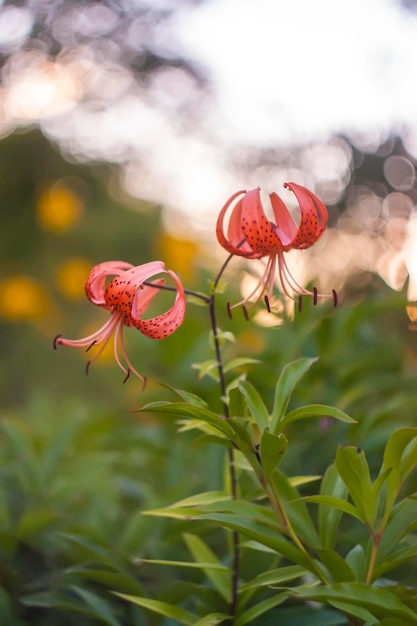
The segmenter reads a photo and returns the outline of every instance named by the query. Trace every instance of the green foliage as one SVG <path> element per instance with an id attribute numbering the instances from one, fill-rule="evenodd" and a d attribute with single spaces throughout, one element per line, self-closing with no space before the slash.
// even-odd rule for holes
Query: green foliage
<path id="1" fill-rule="evenodd" d="M 190 296 L 188 325 L 167 341 L 142 343 L 140 337 L 132 336 L 132 361 L 145 365 L 150 382 L 145 395 L 130 381 L 123 387 L 113 368 L 94 369 L 86 380 L 81 374 L 83 361 L 77 355 L 58 360 L 51 350 L 50 323 L 2 324 L 0 458 L 0 622 L 6 626 L 95 626 L 152 626 L 229 624 L 233 612 L 235 626 L 287 623 L 293 626 L 379 624 L 386 626 L 417 623 L 417 590 L 415 576 L 417 552 L 417 431 L 415 427 L 417 358 L 416 334 L 410 332 L 404 311 L 404 294 L 390 294 L 374 282 L 360 305 L 347 298 L 339 309 L 305 303 L 302 313 L 274 328 L 264 328 L 236 313 L 230 321 L 226 305 L 230 288 L 222 278 L 216 287 L 217 316 L 223 330 L 211 331 L 207 349 L 207 304 Z M 71 252 L 99 261 L 124 256 L 139 262 L 148 260 L 155 243 L 159 214 L 151 219 L 119 207 L 124 219 L 114 221 L 114 207 L 101 188 L 102 171 L 66 166 L 37 138 L 30 138 L 47 162 L 39 171 L 24 159 L 24 165 L 33 173 L 34 189 L 28 189 L 17 176 L 6 176 L 4 207 L 9 185 L 16 187 L 19 199 L 2 234 L 2 266 L 9 272 L 23 271 L 44 281 L 54 315 L 76 332 L 97 313 L 85 313 L 85 304 L 66 301 L 51 279 L 50 257 L 59 265 Z M 67 234 L 46 234 L 33 216 L 33 198 L 45 183 L 70 175 L 84 181 L 91 201 L 83 220 Z M 8 140 L 6 148 L 26 156 L 25 137 Z M 9 230 L 18 228 L 22 243 L 19 261 Z M 217 344 L 224 360 L 221 364 L 211 351 Z M 201 275 L 195 281 L 205 286 L 208 277 Z M 221 370 L 226 382 L 220 389 Z"/>

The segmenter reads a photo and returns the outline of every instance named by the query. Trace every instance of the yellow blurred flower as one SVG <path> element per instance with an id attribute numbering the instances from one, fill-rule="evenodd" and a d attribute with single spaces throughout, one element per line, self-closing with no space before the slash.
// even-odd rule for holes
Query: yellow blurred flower
<path id="1" fill-rule="evenodd" d="M 164 259 L 166 263 L 172 270 L 181 275 L 182 280 L 190 280 L 193 278 L 195 271 L 194 259 L 196 258 L 198 249 L 196 243 L 190 239 L 180 238 L 176 238 L 165 232 L 161 234 L 157 242 L 158 252 Z"/>
<path id="2" fill-rule="evenodd" d="M 74 257 L 62 263 L 57 270 L 57 280 L 60 291 L 68 298 L 73 299 L 81 298 L 85 296 L 85 290 L 84 286 L 89 274 L 91 267 L 91 262 L 83 258 Z"/>
<path id="3" fill-rule="evenodd" d="M 30 320 L 37 319 L 43 316 L 47 310 L 48 298 L 46 291 L 42 285 L 30 277 L 22 275 L 16 275 L 8 278 L 0 283 L 0 313 L 5 319 L 13 321 Z"/>
<path id="4" fill-rule="evenodd" d="M 81 198 L 77 192 L 62 181 L 56 181 L 50 188 L 43 192 L 38 201 L 37 208 L 37 213 L 39 222 L 44 229 L 59 232 L 60 232 L 72 227 L 78 221 L 81 216 L 83 207 L 83 203 Z"/>

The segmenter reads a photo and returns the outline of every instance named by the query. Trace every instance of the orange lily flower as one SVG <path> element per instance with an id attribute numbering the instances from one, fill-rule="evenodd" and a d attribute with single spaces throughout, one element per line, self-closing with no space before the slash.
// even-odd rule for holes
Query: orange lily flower
<path id="1" fill-rule="evenodd" d="M 65 339 L 60 334 L 54 338 L 54 348 L 60 345 L 90 349 L 94 345 L 101 345 L 100 349 L 93 359 L 87 363 L 86 372 L 92 362 L 98 358 L 112 337 L 114 341 L 114 353 L 117 364 L 125 372 L 125 382 L 132 372 L 146 384 L 146 379 L 132 365 L 127 355 L 123 338 L 123 326 L 133 326 L 149 338 L 162 339 L 172 334 L 183 322 L 186 308 L 184 289 L 178 277 L 173 271 L 165 269 L 165 264 L 160 261 L 154 261 L 136 267 L 128 263 L 119 261 L 110 261 L 94 266 L 85 284 L 86 295 L 91 302 L 108 310 L 111 315 L 107 322 L 95 332 L 83 338 L 76 340 Z M 165 282 L 163 278 L 158 278 L 152 282 L 152 286 L 143 283 L 162 272 L 168 274 L 174 282 L 176 291 L 175 302 L 169 310 L 152 319 L 142 319 L 143 315 L 158 293 L 158 287 L 162 288 Z M 111 276 L 115 277 L 106 286 L 106 280 Z"/>
<path id="2" fill-rule="evenodd" d="M 328 297 L 318 293 L 316 289 L 309 291 L 302 287 L 291 274 L 285 260 L 284 253 L 290 250 L 308 248 L 318 240 L 326 227 L 328 216 L 327 208 L 319 198 L 306 188 L 295 183 L 290 182 L 283 185 L 294 193 L 298 201 L 301 214 L 300 223 L 296 224 L 287 207 L 276 193 L 270 193 L 270 199 L 275 222 L 269 221 L 262 206 L 259 188 L 248 191 L 240 191 L 231 196 L 222 209 L 218 217 L 216 230 L 218 241 L 229 253 L 251 259 L 268 258 L 264 273 L 255 289 L 242 301 L 235 305 L 244 304 L 250 299 L 255 298 L 254 305 L 265 293 L 265 301 L 268 308 L 275 281 L 277 268 L 283 292 L 293 300 L 295 294 L 313 296 L 315 304 L 318 297 Z M 236 199 L 243 194 L 232 209 L 226 235 L 224 222 L 227 211 Z M 336 303 L 336 295 L 333 291 L 334 302 Z"/>

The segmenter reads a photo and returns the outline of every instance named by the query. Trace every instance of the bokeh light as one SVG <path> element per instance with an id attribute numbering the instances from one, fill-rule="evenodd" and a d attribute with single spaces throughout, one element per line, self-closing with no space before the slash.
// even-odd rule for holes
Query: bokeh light
<path id="1" fill-rule="evenodd" d="M 75 225 L 82 215 L 83 205 L 83 201 L 79 194 L 64 181 L 57 181 L 48 189 L 43 192 L 38 201 L 37 210 L 38 220 L 42 227 L 48 230 L 58 232 L 64 231 Z"/>
<path id="2" fill-rule="evenodd" d="M 45 288 L 37 281 L 30 276 L 22 275 L 13 275 L 0 282 L 0 315 L 8 321 L 15 322 L 35 320 L 43 317 L 48 308 L 48 297 Z"/>

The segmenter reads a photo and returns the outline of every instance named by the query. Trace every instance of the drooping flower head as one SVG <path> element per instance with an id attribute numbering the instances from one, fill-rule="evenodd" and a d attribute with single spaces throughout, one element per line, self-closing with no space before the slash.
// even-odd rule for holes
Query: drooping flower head
<path id="1" fill-rule="evenodd" d="M 294 193 L 297 199 L 301 214 L 298 226 L 287 207 L 276 193 L 271 193 L 270 198 L 274 221 L 269 220 L 263 208 L 259 188 L 248 191 L 238 191 L 228 200 L 220 212 L 217 222 L 216 232 L 219 243 L 231 254 L 253 259 L 268 258 L 264 273 L 255 289 L 241 302 L 235 305 L 243 304 L 253 297 L 256 303 L 265 294 L 267 302 L 273 291 L 277 269 L 283 292 L 292 299 L 297 295 L 311 295 L 316 303 L 318 297 L 324 297 L 315 290 L 309 291 L 299 285 L 290 272 L 283 253 L 291 250 L 308 248 L 318 240 L 326 227 L 328 216 L 327 208 L 319 198 L 306 188 L 295 183 L 290 182 L 283 185 Z M 233 206 L 226 230 L 225 223 L 227 211 Z M 334 302 L 337 296 L 333 291 Z"/>
<path id="2" fill-rule="evenodd" d="M 153 339 L 162 339 L 169 336 L 182 324 L 185 314 L 185 295 L 183 286 L 177 275 L 172 270 L 166 270 L 163 261 L 154 261 L 138 266 L 120 261 L 110 261 L 94 266 L 85 284 L 86 295 L 92 303 L 110 311 L 110 317 L 101 328 L 86 337 L 76 340 L 66 339 L 59 335 L 54 340 L 54 348 L 60 345 L 90 349 L 94 345 L 100 345 L 100 349 L 93 359 L 87 363 L 87 371 L 92 361 L 98 358 L 113 336 L 115 361 L 126 375 L 125 380 L 133 373 L 146 383 L 146 379 L 132 365 L 127 355 L 123 338 L 123 330 L 124 326 L 137 328 L 143 334 Z M 143 319 L 144 314 L 165 283 L 164 278 L 158 278 L 149 284 L 143 284 L 161 273 L 169 275 L 175 284 L 176 298 L 171 308 L 158 316 L 148 319 Z M 109 283 L 109 277 L 113 277 Z"/>

